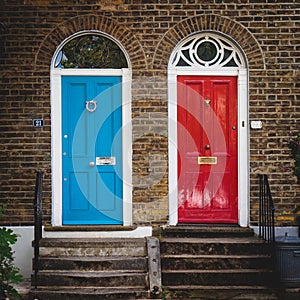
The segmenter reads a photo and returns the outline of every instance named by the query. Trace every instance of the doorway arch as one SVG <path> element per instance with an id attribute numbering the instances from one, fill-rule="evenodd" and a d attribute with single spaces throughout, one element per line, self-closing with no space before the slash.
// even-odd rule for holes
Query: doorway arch
<path id="1" fill-rule="evenodd" d="M 112 36 L 97 30 L 87 30 L 78 32 L 65 39 L 57 48 L 52 58 L 51 65 L 51 122 L 52 138 L 51 142 L 52 146 L 52 226 L 60 226 L 64 224 L 63 200 L 65 196 L 64 183 L 70 179 L 63 174 L 64 168 L 63 160 L 68 153 L 73 151 L 74 147 L 69 151 L 65 149 L 65 141 L 69 139 L 69 134 L 63 132 L 63 108 L 62 104 L 64 95 L 63 86 L 63 78 L 80 80 L 80 84 L 91 84 L 90 80 L 98 78 L 101 82 L 106 80 L 108 85 L 110 79 L 117 79 L 120 97 L 120 101 L 115 110 L 119 110 L 120 124 L 116 128 L 114 134 L 111 138 L 112 141 L 118 139 L 120 143 L 119 156 L 115 160 L 116 154 L 111 154 L 105 155 L 105 159 L 110 156 L 113 160 L 109 167 L 113 170 L 119 161 L 121 164 L 120 168 L 115 173 L 114 178 L 120 177 L 121 181 L 118 196 L 114 197 L 113 201 L 122 202 L 119 209 L 118 216 L 106 212 L 102 215 L 110 214 L 112 218 L 105 218 L 99 223 L 89 220 L 84 220 L 80 221 L 69 218 L 65 224 L 114 224 L 131 225 L 132 221 L 131 162 L 131 96 L 130 92 L 131 80 L 131 63 L 128 55 L 121 43 Z M 83 111 L 79 118 L 86 112 L 90 117 L 97 112 L 97 106 L 101 100 L 98 93 L 107 93 L 106 91 L 98 90 L 95 95 L 90 95 L 91 99 L 84 100 L 92 100 L 88 104 L 82 103 Z M 94 164 L 91 169 L 102 167 L 101 160 L 105 154 L 101 154 L 94 153 L 98 157 L 92 158 Z M 103 54 L 106 50 L 110 50 L 110 54 L 115 53 L 113 58 Z M 76 210 L 81 209 L 84 205 L 76 203 Z M 107 191 L 106 194 L 113 194 L 108 187 L 103 185 Z M 120 58 L 121 63 L 115 65 L 116 57 Z M 90 53 L 95 57 L 91 59 Z M 72 157 L 71 164 L 75 161 Z M 87 83 L 84 78 L 88 78 Z M 114 137 L 119 135 L 119 139 Z M 126 152 L 121 150 L 126 148 Z M 107 210 L 112 209 L 109 206 Z M 111 221 L 113 219 L 119 222 Z M 72 53 L 68 50 L 72 49 Z M 94 133 L 98 136 L 98 132 Z M 82 190 L 82 186 L 78 191 Z M 82 60 L 79 58 L 86 58 Z"/>
<path id="2" fill-rule="evenodd" d="M 236 78 L 237 86 L 237 127 L 238 131 L 237 154 L 237 162 L 238 166 L 237 173 L 238 180 L 237 187 L 237 223 L 242 227 L 248 226 L 249 220 L 249 143 L 248 138 L 249 134 L 248 119 L 248 69 L 246 57 L 242 49 L 234 39 L 218 31 L 207 30 L 192 34 L 182 39 L 175 47 L 169 59 L 168 70 L 168 93 L 169 147 L 169 225 L 177 225 L 179 221 L 178 212 L 179 207 L 178 176 L 178 147 L 179 143 L 178 138 L 178 121 L 177 117 L 178 111 L 178 80 L 179 76 L 194 76 L 195 78 L 211 76 L 217 77 Z"/>

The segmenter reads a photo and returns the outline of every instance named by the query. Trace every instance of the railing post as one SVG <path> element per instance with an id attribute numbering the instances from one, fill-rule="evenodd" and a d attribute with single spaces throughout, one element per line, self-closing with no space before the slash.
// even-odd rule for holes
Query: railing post
<path id="1" fill-rule="evenodd" d="M 262 181 L 262 176 L 263 175 L 259 174 L 259 237 L 263 236 L 262 235 L 262 201 L 263 203 L 262 198 L 262 190 L 263 186 Z"/>
<path id="2" fill-rule="evenodd" d="M 259 193 L 259 236 L 263 238 L 269 242 L 275 242 L 275 233 L 274 212 L 275 210 L 273 201 L 269 184 L 268 178 L 266 174 L 259 174 L 259 186 L 260 184 Z"/>
<path id="3" fill-rule="evenodd" d="M 41 171 L 37 171 L 36 176 L 35 198 L 34 199 L 34 261 L 33 265 L 34 273 L 34 285 L 36 289 L 37 287 L 37 278 L 39 266 L 38 267 L 39 261 L 39 242 L 42 237 L 42 173 Z"/>
<path id="4" fill-rule="evenodd" d="M 275 215 L 275 209 L 273 206 L 272 211 L 272 242 L 275 242 L 275 218 L 274 213 Z"/>

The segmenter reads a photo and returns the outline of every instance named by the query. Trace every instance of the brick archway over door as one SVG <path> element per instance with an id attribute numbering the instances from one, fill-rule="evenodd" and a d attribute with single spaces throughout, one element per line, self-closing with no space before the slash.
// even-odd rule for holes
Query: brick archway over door
<path id="1" fill-rule="evenodd" d="M 87 31 L 91 30 L 103 32 L 104 33 L 110 35 L 120 42 L 129 56 L 132 65 L 144 69 L 148 68 L 144 52 L 140 43 L 134 35 L 124 24 L 120 24 L 114 20 L 103 16 L 88 15 L 72 18 L 60 24 L 56 27 L 45 37 L 38 50 L 35 59 L 35 66 L 38 71 L 49 71 L 49 66 L 53 57 L 53 54 L 57 48 L 64 40 L 72 35 L 81 31 Z"/>
<path id="2" fill-rule="evenodd" d="M 235 40 L 243 50 L 247 58 L 249 70 L 264 70 L 265 68 L 264 56 L 261 48 L 257 41 L 248 29 L 247 29 L 239 23 L 227 18 L 217 15 L 202 15 L 200 16 L 195 16 L 184 20 L 168 30 L 161 39 L 156 48 L 152 62 L 153 66 L 167 67 L 171 54 L 177 44 L 186 37 L 192 34 L 203 31 L 210 31 L 219 32 L 228 36 Z"/>

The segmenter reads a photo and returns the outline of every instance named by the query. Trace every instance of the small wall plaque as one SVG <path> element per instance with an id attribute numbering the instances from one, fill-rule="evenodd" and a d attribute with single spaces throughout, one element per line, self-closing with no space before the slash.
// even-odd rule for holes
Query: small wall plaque
<path id="1" fill-rule="evenodd" d="M 261 129 L 262 127 L 262 121 L 251 121 L 251 128 L 254 129 Z"/>
<path id="2" fill-rule="evenodd" d="M 33 122 L 33 126 L 36 127 L 43 127 L 44 125 L 44 120 L 42 119 L 34 119 Z"/>
<path id="3" fill-rule="evenodd" d="M 213 165 L 217 164 L 217 157 L 210 156 L 207 156 L 203 157 L 198 157 L 198 164 L 201 165 L 207 164 L 208 165 Z"/>

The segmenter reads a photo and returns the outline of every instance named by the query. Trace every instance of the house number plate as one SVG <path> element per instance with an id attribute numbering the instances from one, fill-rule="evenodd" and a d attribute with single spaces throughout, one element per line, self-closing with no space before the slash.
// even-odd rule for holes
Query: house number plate
<path id="1" fill-rule="evenodd" d="M 33 122 L 33 127 L 43 127 L 44 125 L 44 120 L 42 119 L 34 119 Z"/>
<path id="2" fill-rule="evenodd" d="M 115 165 L 116 163 L 116 157 L 96 157 L 96 164 L 97 166 L 104 165 Z"/>
<path id="3" fill-rule="evenodd" d="M 201 165 L 206 164 L 210 165 L 214 165 L 217 164 L 217 157 L 210 156 L 210 157 L 208 156 L 204 156 L 206 157 L 198 157 L 198 164 Z"/>

